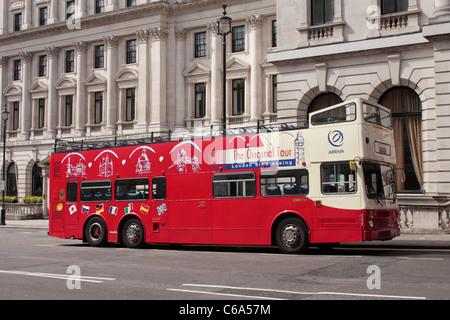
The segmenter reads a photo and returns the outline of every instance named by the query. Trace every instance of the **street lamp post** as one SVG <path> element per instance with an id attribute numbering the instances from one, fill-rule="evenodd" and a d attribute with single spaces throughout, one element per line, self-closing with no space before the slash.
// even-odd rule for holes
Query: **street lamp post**
<path id="1" fill-rule="evenodd" d="M 222 92 L 222 117 L 223 135 L 226 136 L 226 36 L 232 32 L 231 23 L 232 25 L 232 19 L 226 15 L 227 13 L 226 11 L 227 5 L 222 5 L 223 9 L 223 14 L 217 21 L 218 31 L 218 35 L 222 35 L 223 63 L 223 70 L 222 77 L 223 75 Z"/>
<path id="2" fill-rule="evenodd" d="M 3 121 L 3 155 L 2 176 L 3 183 L 2 200 L 2 204 L 0 221 L 0 225 L 6 225 L 5 220 L 5 189 L 6 185 L 5 178 L 6 150 L 6 127 L 9 114 L 7 110 L 7 106 L 5 105 L 3 110 L 1 113 L 1 117 Z"/>

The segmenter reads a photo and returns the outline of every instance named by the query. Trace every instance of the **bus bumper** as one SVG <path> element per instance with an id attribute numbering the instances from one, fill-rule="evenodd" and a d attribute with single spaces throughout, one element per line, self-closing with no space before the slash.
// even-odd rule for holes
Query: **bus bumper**
<path id="1" fill-rule="evenodd" d="M 370 230 L 364 230 L 363 233 L 363 241 L 385 240 L 389 240 L 394 238 L 400 235 L 400 228 L 388 228 L 390 229 Z"/>

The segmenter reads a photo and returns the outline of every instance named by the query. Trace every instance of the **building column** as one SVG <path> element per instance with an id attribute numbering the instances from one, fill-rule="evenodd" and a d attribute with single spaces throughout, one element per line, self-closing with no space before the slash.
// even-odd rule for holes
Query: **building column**
<path id="1" fill-rule="evenodd" d="M 3 109 L 3 108 L 6 104 L 6 100 L 3 94 L 3 92 L 6 82 L 6 78 L 5 76 L 6 74 L 8 58 L 3 56 L 0 56 L 0 107 L 2 111 Z M 2 134 L 3 130 L 2 132 L 0 134 Z"/>
<path id="2" fill-rule="evenodd" d="M 117 1 L 118 0 L 107 0 L 106 2 L 105 11 L 112 11 L 117 9 L 118 8 Z"/>
<path id="3" fill-rule="evenodd" d="M 435 10 L 434 14 L 432 18 L 432 22 L 448 21 L 450 16 L 450 0 L 435 0 Z"/>
<path id="4" fill-rule="evenodd" d="M 168 34 L 168 27 L 155 27 L 150 29 L 150 34 L 152 37 L 151 60 L 151 115 L 150 130 L 155 132 L 162 131 L 166 131 L 168 127 L 166 119 L 166 42 Z"/>
<path id="5" fill-rule="evenodd" d="M 51 0 L 51 5 L 50 3 L 49 10 L 48 23 L 51 24 L 56 23 L 59 21 L 58 14 L 58 4 L 60 0 Z"/>
<path id="6" fill-rule="evenodd" d="M 87 47 L 88 47 L 87 43 L 83 41 L 80 41 L 73 44 L 76 50 L 76 73 L 77 77 L 76 92 L 76 117 L 75 136 L 85 136 L 86 118 L 86 111 L 87 113 L 86 104 L 86 86 L 84 85 L 84 81 L 86 77 L 86 64 L 85 66 L 86 59 Z"/>
<path id="7" fill-rule="evenodd" d="M 31 110 L 32 106 L 30 89 L 31 85 L 32 69 L 32 60 L 33 54 L 29 52 L 22 52 L 18 55 L 22 58 L 22 100 L 20 112 L 21 125 L 20 130 L 20 140 L 28 140 L 30 136 L 31 118 Z"/>
<path id="8" fill-rule="evenodd" d="M 148 114 L 149 98 L 149 76 L 150 72 L 149 67 L 149 57 L 148 42 L 150 34 L 149 29 L 139 30 L 136 32 L 138 44 L 138 54 L 139 72 L 137 94 L 136 117 L 137 123 L 135 129 L 139 132 L 147 132 L 148 128 L 149 118 Z"/>
<path id="9" fill-rule="evenodd" d="M 222 36 L 218 35 L 218 27 L 216 22 L 213 22 L 207 25 L 212 36 L 211 45 L 211 104 L 211 112 L 210 110 L 211 118 L 211 125 L 216 126 L 222 126 L 222 82 L 221 72 L 222 56 Z"/>
<path id="10" fill-rule="evenodd" d="M 185 128 L 186 126 L 185 119 L 186 121 L 186 103 L 185 96 L 186 90 L 185 88 L 186 84 L 183 72 L 184 72 L 185 68 L 185 53 L 186 33 L 186 29 L 175 29 L 176 45 L 176 78 L 175 91 L 176 97 L 175 124 L 175 128 Z"/>
<path id="11" fill-rule="evenodd" d="M 25 0 L 25 5 L 24 9 L 23 20 L 22 29 L 25 30 L 30 29 L 32 26 L 32 0 Z"/>
<path id="12" fill-rule="evenodd" d="M 261 38 L 263 19 L 263 15 L 253 15 L 245 17 L 251 28 L 249 38 L 249 46 L 251 70 L 250 73 L 250 121 L 256 121 L 262 118 L 262 69 L 260 64 L 262 59 Z"/>
<path id="13" fill-rule="evenodd" d="M 8 19 L 9 15 L 8 6 L 8 2 L 6 1 L 0 1 L 0 35 L 7 34 L 8 32 Z"/>
<path id="14" fill-rule="evenodd" d="M 106 54 L 107 64 L 107 73 L 106 112 L 106 131 L 110 134 L 115 134 L 117 130 L 117 87 L 115 79 L 115 76 L 117 72 L 116 68 L 117 64 L 117 49 L 119 41 L 118 36 L 108 36 L 103 38 L 106 45 L 107 50 Z"/>
<path id="15" fill-rule="evenodd" d="M 47 137 L 45 138 L 54 139 L 56 136 L 56 130 L 58 115 L 58 97 L 56 87 L 57 74 L 58 62 L 58 57 L 60 49 L 56 47 L 47 47 L 46 49 L 48 60 L 48 86 L 49 90 L 48 94 L 47 113 Z"/>

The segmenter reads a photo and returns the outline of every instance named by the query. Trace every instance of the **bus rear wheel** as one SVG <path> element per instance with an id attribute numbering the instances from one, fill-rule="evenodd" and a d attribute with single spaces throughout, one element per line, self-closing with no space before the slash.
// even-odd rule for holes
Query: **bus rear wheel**
<path id="1" fill-rule="evenodd" d="M 301 219 L 297 218 L 286 218 L 279 223 L 277 227 L 275 237 L 276 243 L 278 247 L 282 252 L 290 254 L 302 253 L 306 250 L 309 244 L 308 236 L 308 232 L 307 228 L 305 224 Z"/>
<path id="2" fill-rule="evenodd" d="M 107 230 L 106 225 L 103 219 L 99 217 L 94 217 L 89 220 L 85 228 L 84 235 L 87 242 L 92 246 L 97 247 L 102 246 L 106 243 L 107 239 Z"/>
<path id="3" fill-rule="evenodd" d="M 122 231 L 122 241 L 125 246 L 129 248 L 140 248 L 144 246 L 145 242 L 145 237 L 144 228 L 142 222 L 138 219 L 134 218 L 127 221 L 124 225 Z"/>

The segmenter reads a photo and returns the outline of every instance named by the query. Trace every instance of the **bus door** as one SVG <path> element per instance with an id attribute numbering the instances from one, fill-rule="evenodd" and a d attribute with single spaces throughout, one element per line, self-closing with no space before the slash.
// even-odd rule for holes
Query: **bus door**
<path id="1" fill-rule="evenodd" d="M 259 203 L 256 197 L 256 176 L 254 172 L 235 172 L 233 173 L 220 173 L 213 176 L 213 198 L 212 205 L 212 241 L 216 244 L 249 244 L 247 245 L 259 244 L 259 231 L 260 225 L 259 210 Z"/>

